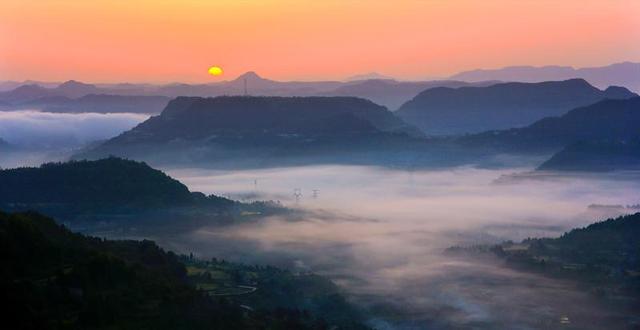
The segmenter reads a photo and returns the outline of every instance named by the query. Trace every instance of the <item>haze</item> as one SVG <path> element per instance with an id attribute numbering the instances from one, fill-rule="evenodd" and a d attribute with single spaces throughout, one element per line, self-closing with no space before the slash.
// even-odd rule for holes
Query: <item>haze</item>
<path id="1" fill-rule="evenodd" d="M 447 257 L 442 251 L 456 244 L 467 246 L 536 237 L 555 236 L 577 226 L 583 226 L 614 213 L 588 211 L 588 204 L 632 204 L 640 193 L 640 181 L 614 175 L 569 177 L 541 180 L 505 180 L 503 176 L 528 170 L 524 168 L 496 170 L 461 168 L 438 171 L 408 171 L 356 166 L 312 166 L 250 171 L 221 171 L 169 169 L 168 173 L 186 183 L 192 189 L 246 200 L 259 199 L 279 200 L 286 205 L 305 209 L 310 213 L 296 218 L 269 218 L 260 224 L 252 223 L 225 228 L 205 227 L 191 233 L 153 237 L 175 250 L 194 253 L 201 257 L 222 257 L 241 262 L 279 265 L 303 271 L 312 271 L 330 276 L 354 295 L 359 304 L 367 306 L 374 316 L 376 328 L 421 329 L 428 325 L 438 328 L 449 327 L 503 328 L 553 326 L 562 317 L 569 317 L 573 326 L 580 328 L 599 328 L 616 318 L 618 310 L 598 302 L 573 284 L 511 269 L 494 260 L 471 260 Z M 299 187 L 303 194 L 297 203 L 293 193 Z"/>
<path id="2" fill-rule="evenodd" d="M 42 1 L 3 1 L 0 5 L 0 75 L 5 80 L 44 80 L 63 81 L 71 78 L 92 82 L 203 82 L 224 80 L 250 70 L 281 80 L 342 79 L 351 75 L 374 71 L 402 79 L 418 79 L 447 76 L 463 70 L 519 65 L 569 65 L 578 67 L 603 65 L 623 61 L 639 61 L 640 45 L 630 40 L 640 40 L 640 3 L 633 1 L 422 1 L 414 0 L 392 1 L 294 1 L 290 0 L 250 1 L 80 1 L 46 0 Z M 208 75 L 207 68 L 219 64 L 226 72 L 218 79 Z"/>

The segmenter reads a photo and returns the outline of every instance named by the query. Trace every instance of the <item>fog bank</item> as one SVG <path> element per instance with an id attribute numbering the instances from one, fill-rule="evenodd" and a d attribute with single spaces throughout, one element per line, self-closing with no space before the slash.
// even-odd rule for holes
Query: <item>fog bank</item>
<path id="1" fill-rule="evenodd" d="M 280 200 L 284 205 L 308 210 L 307 215 L 294 219 L 271 217 L 261 222 L 222 228 L 206 227 L 178 236 L 156 237 L 162 244 L 179 251 L 190 251 L 202 257 L 221 257 L 248 263 L 270 263 L 300 271 L 312 271 L 329 276 L 351 294 L 352 299 L 371 313 L 371 324 L 382 329 L 463 328 L 524 328 L 557 327 L 580 328 L 617 327 L 621 311 L 601 303 L 572 283 L 507 269 L 496 259 L 468 260 L 443 255 L 443 250 L 453 245 L 470 245 L 522 239 L 527 237 L 556 236 L 569 229 L 615 215 L 615 211 L 595 211 L 587 209 L 590 204 L 636 204 L 640 195 L 640 180 L 613 175 L 557 177 L 540 180 L 496 180 L 502 176 L 529 169 L 495 170 L 466 168 L 438 171 L 403 171 L 361 166 L 312 166 L 249 171 L 168 170 L 169 174 L 184 182 L 193 190 L 249 200 L 258 199 Z"/>
<path id="2" fill-rule="evenodd" d="M 32 110 L 22 111 L 0 111 L 0 137 L 15 146 L 25 148 L 75 148 L 94 141 L 110 138 L 130 129 L 139 123 L 147 119 L 149 115 L 126 113 L 108 114 L 90 113 L 51 113 Z"/>

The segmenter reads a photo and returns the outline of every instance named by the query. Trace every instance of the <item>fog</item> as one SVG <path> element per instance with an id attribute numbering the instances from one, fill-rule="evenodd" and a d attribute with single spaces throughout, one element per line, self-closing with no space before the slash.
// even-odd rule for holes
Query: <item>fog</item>
<path id="1" fill-rule="evenodd" d="M 469 168 L 435 171 L 408 171 L 356 166 L 312 166 L 249 171 L 223 171 L 168 169 L 169 174 L 185 183 L 193 190 L 247 200 L 271 199 L 307 212 L 293 218 L 270 217 L 261 221 L 227 227 L 206 227 L 184 234 L 155 238 L 169 248 L 203 257 L 222 257 L 234 261 L 278 265 L 298 271 L 312 271 L 328 276 L 345 289 L 351 299 L 369 313 L 371 325 L 384 329 L 443 328 L 597 328 L 618 326 L 620 310 L 598 301 L 575 284 L 507 268 L 499 261 L 488 256 L 479 261 L 445 255 L 442 250 L 454 245 L 470 245 L 544 236 L 556 236 L 573 227 L 582 226 L 615 214 L 597 213 L 588 209 L 589 204 L 638 204 L 640 185 L 637 174 L 521 178 L 510 180 L 509 175 L 531 169 L 492 170 Z"/>
<path id="2" fill-rule="evenodd" d="M 149 115 L 126 113 L 109 114 L 91 113 L 57 113 L 41 112 L 33 110 L 26 110 L 22 111 L 0 111 L 0 137 L 10 143 L 19 147 L 36 148 L 67 148 L 79 147 L 87 143 L 113 137 L 147 119 Z"/>

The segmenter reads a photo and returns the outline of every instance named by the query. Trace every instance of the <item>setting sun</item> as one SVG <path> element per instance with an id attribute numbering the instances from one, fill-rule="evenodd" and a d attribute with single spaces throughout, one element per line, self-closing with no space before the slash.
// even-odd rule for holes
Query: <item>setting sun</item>
<path id="1" fill-rule="evenodd" d="M 219 76 L 223 74 L 223 70 L 219 67 L 217 66 L 213 66 L 208 69 L 208 73 L 214 76 Z"/>

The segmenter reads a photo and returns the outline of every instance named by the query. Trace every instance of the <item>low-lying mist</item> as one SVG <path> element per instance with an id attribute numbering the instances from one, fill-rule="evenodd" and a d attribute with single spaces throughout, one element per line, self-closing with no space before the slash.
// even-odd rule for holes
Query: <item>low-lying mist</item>
<path id="1" fill-rule="evenodd" d="M 57 113 L 41 112 L 33 110 L 24 110 L 22 111 L 0 111 L 0 137 L 11 144 L 21 147 L 44 148 L 78 147 L 90 142 L 106 139 L 115 136 L 145 120 L 150 116 L 142 114 L 124 113 L 103 114 L 99 113 Z"/>
<path id="2" fill-rule="evenodd" d="M 0 111 L 0 138 L 8 142 L 13 147 L 11 152 L 3 152 L 0 158 L 0 166 L 5 168 L 20 166 L 35 166 L 48 161 L 59 161 L 67 159 L 75 149 L 83 147 L 90 143 L 111 138 L 133 127 L 148 118 L 149 115 L 128 113 L 52 113 L 33 110 L 22 110 L 20 111 Z"/>
<path id="3" fill-rule="evenodd" d="M 306 215 L 294 218 L 266 218 L 262 222 L 226 227 L 204 227 L 189 233 L 155 238 L 169 248 L 206 257 L 221 257 L 236 261 L 284 266 L 299 271 L 312 271 L 329 276 L 346 290 L 355 302 L 364 307 L 371 315 L 371 324 L 378 328 L 548 328 L 567 327 L 571 328 L 616 327 L 620 311 L 601 303 L 572 283 L 507 269 L 496 259 L 473 260 L 447 256 L 442 251 L 452 245 L 472 245 L 543 236 L 556 236 L 571 228 L 584 225 L 614 215 L 587 209 L 590 204 L 636 204 L 640 195 L 640 179 L 627 180 L 624 176 L 572 176 L 530 180 L 496 180 L 506 175 L 520 172 L 527 169 L 495 170 L 465 168 L 437 171 L 408 171 L 356 166 L 313 166 L 234 172 L 201 170 L 169 169 L 169 174 L 187 184 L 191 190 L 218 194 L 244 200 L 267 199 L 278 200 L 285 205 L 306 210 Z"/>

